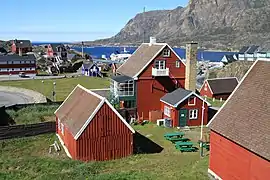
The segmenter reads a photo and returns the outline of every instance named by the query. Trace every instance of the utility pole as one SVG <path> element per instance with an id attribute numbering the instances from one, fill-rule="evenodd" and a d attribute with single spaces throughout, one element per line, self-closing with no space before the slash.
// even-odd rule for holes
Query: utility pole
<path id="1" fill-rule="evenodd" d="M 84 58 L 84 42 L 82 40 L 82 58 Z"/>
<path id="2" fill-rule="evenodd" d="M 203 101 L 202 110 L 201 126 L 201 130 L 200 141 L 200 145 L 201 151 L 200 152 L 200 156 L 203 157 L 203 126 L 204 118 L 204 114 L 205 106 L 204 108 L 205 101 Z"/>
<path id="3" fill-rule="evenodd" d="M 146 9 L 144 6 L 143 11 L 143 24 L 142 22 L 143 30 L 143 44 L 145 41 L 145 26 L 144 28 L 145 20 L 145 9 Z"/>

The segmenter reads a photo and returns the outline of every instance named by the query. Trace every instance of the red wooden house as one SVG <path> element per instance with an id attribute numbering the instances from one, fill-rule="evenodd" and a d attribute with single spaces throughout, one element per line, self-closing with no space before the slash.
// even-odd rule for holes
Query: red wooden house
<path id="1" fill-rule="evenodd" d="M 205 126 L 208 122 L 208 106 L 210 106 L 210 104 L 201 97 L 195 93 L 191 91 L 180 88 L 179 88 L 172 92 L 167 94 L 161 98 L 161 108 L 164 114 L 164 118 L 167 118 L 172 120 L 172 126 L 175 127 L 193 126 L 197 126 L 201 125 L 201 122 L 203 118 L 203 123 Z"/>
<path id="2" fill-rule="evenodd" d="M 135 131 L 105 98 L 79 85 L 78 85 L 55 112 L 57 125 L 56 133 L 68 156 L 75 160 L 89 161 L 93 160 L 100 161 L 109 160 L 124 157 L 133 154 L 133 134 Z"/>
<path id="3" fill-rule="evenodd" d="M 139 116 L 146 119 L 149 117 L 149 112 L 157 110 L 160 110 L 160 98 L 163 97 L 166 93 L 171 92 L 180 87 L 185 88 L 186 71 L 186 66 L 181 59 L 169 45 L 165 43 L 156 43 L 155 39 L 151 39 L 149 43 L 143 43 L 124 64 L 117 69 L 118 76 L 112 77 L 111 86 L 111 92 L 120 102 L 124 108 L 128 108 L 137 107 L 137 111 Z M 192 76 L 187 76 L 194 80 L 194 88 L 191 90 L 195 91 L 196 75 Z M 193 70 L 188 72 L 196 73 L 196 67 Z M 196 66 L 196 59 L 195 61 L 190 68 L 194 68 L 193 64 Z M 188 85 L 191 83 L 186 83 Z"/>
<path id="4" fill-rule="evenodd" d="M 66 60 L 67 60 L 68 56 L 68 52 L 67 48 L 64 44 L 54 43 L 55 44 L 50 44 L 46 46 L 47 56 L 49 57 L 53 57 L 57 56 L 61 57 L 61 59 Z"/>
<path id="5" fill-rule="evenodd" d="M 32 52 L 32 45 L 30 41 L 31 40 L 18 40 L 16 39 L 12 41 L 11 51 L 14 53 L 19 54 L 24 54 L 30 52 Z"/>
<path id="6" fill-rule="evenodd" d="M 221 99 L 226 100 L 230 95 L 236 87 L 238 84 L 238 79 L 235 77 L 228 77 L 224 78 L 220 78 L 210 79 L 205 80 L 200 90 L 200 95 L 203 96 L 204 96 L 217 99 Z"/>
<path id="7" fill-rule="evenodd" d="M 218 112 L 209 123 L 207 126 L 211 128 L 210 139 L 210 161 L 208 171 L 214 178 L 228 180 L 234 179 L 245 180 L 265 180 L 270 178 L 270 92 L 270 61 L 264 61 L 258 60 L 253 65 L 228 99 Z"/>

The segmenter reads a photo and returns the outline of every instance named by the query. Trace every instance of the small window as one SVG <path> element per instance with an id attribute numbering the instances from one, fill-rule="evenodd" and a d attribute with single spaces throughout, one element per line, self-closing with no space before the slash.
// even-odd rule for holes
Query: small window
<path id="1" fill-rule="evenodd" d="M 168 116 L 169 118 L 171 116 L 170 107 L 166 106 L 164 106 L 164 115 Z"/>
<path id="2" fill-rule="evenodd" d="M 194 120 L 198 118 L 198 109 L 193 109 L 189 110 L 189 119 Z"/>
<path id="3" fill-rule="evenodd" d="M 163 52 L 163 57 L 170 57 L 170 49 L 164 49 Z"/>
<path id="4" fill-rule="evenodd" d="M 156 69 L 166 69 L 166 61 L 164 60 L 156 60 L 155 63 L 155 65 L 154 65 Z"/>
<path id="5" fill-rule="evenodd" d="M 12 70 L 13 71 L 14 71 L 13 67 Z"/>
<path id="6" fill-rule="evenodd" d="M 12 60 L 11 64 L 15 63 L 13 62 Z"/>
<path id="7" fill-rule="evenodd" d="M 176 68 L 180 68 L 180 61 L 178 59 L 176 62 Z"/>
<path id="8" fill-rule="evenodd" d="M 26 70 L 27 70 L 27 68 L 23 68 Z"/>
<path id="9" fill-rule="evenodd" d="M 33 68 L 30 68 L 30 72 L 32 69 Z"/>
<path id="10" fill-rule="evenodd" d="M 22 68 L 19 69 L 22 70 Z"/>
<path id="11" fill-rule="evenodd" d="M 196 105 L 196 97 L 194 96 L 192 96 L 188 98 L 188 104 L 189 106 L 193 106 Z"/>
<path id="12" fill-rule="evenodd" d="M 207 91 L 208 90 L 207 85 L 205 83 L 204 90 Z"/>
<path id="13" fill-rule="evenodd" d="M 64 125 L 65 124 L 61 123 L 61 131 L 64 136 Z"/>
<path id="14" fill-rule="evenodd" d="M 6 70 L 9 71 L 9 68 Z"/>

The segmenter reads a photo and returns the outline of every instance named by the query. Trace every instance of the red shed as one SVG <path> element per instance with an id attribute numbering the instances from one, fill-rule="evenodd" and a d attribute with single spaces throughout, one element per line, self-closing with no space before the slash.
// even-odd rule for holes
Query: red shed
<path id="1" fill-rule="evenodd" d="M 210 106 L 210 104 L 194 92 L 180 88 L 178 88 L 178 89 L 172 92 L 167 94 L 160 99 L 161 103 L 161 108 L 164 114 L 164 118 L 168 118 L 172 120 L 172 123 L 173 127 L 195 126 L 197 126 L 201 125 L 202 119 L 205 126 L 208 122 L 208 106 Z"/>
<path id="2" fill-rule="evenodd" d="M 89 161 L 93 160 L 100 161 L 109 160 L 124 157 L 133 154 L 133 136 L 134 130 L 107 100 L 99 95 L 78 85 L 55 112 L 57 123 L 56 133 L 68 156 L 75 160 Z"/>
<path id="3" fill-rule="evenodd" d="M 226 100 L 230 95 L 236 87 L 238 84 L 238 79 L 235 77 L 228 77 L 224 78 L 220 78 L 210 79 L 205 80 L 205 81 L 203 85 L 200 90 L 200 95 L 203 96 L 204 96 L 217 99 L 221 99 Z"/>
<path id="4" fill-rule="evenodd" d="M 232 180 L 230 179 L 249 180 L 265 180 L 270 178 L 270 92 L 270 61 L 262 61 L 260 60 L 255 62 L 248 72 L 229 98 L 213 118 L 208 125 L 211 129 L 210 140 L 210 160 L 208 172 L 217 179 Z"/>

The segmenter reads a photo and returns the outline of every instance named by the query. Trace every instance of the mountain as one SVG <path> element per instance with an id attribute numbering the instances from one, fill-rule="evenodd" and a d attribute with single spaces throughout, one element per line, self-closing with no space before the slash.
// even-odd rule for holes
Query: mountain
<path id="1" fill-rule="evenodd" d="M 173 46 L 180 46 L 185 45 L 185 43 L 192 40 L 199 42 L 201 46 L 208 48 L 217 48 L 221 49 L 234 48 L 239 48 L 244 45 L 255 44 L 270 47 L 270 0 L 190 0 L 189 4 L 185 7 L 178 7 L 172 10 L 160 10 L 147 12 L 138 14 L 126 24 L 124 28 L 117 34 L 111 38 L 94 41 L 87 43 L 94 44 L 113 44 L 117 43 L 125 45 L 132 44 L 141 44 L 145 36 L 145 42 L 148 42 L 150 36 L 156 37 L 158 42 L 166 42 Z"/>

